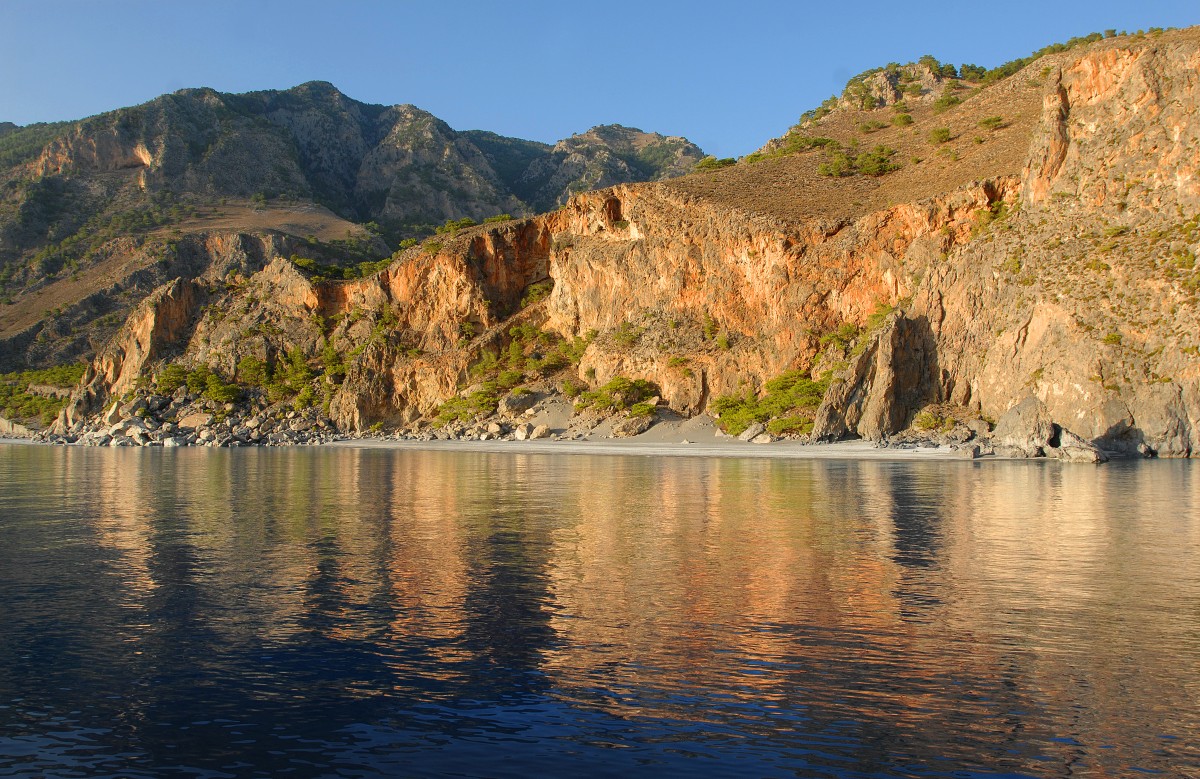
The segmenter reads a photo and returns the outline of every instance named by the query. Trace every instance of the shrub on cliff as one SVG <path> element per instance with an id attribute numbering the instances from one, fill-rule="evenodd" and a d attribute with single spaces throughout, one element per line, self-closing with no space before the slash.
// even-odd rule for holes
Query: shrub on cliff
<path id="1" fill-rule="evenodd" d="M 760 398 L 750 392 L 741 396 L 731 395 L 720 396 L 712 402 L 710 409 L 719 416 L 719 422 L 723 430 L 730 435 L 737 435 L 744 431 L 753 423 L 772 423 L 776 434 L 787 432 L 804 432 L 805 422 L 811 427 L 812 417 L 822 400 L 831 380 L 831 373 L 827 372 L 815 381 L 802 371 L 792 370 L 768 381 L 765 386 L 766 394 Z"/>
<path id="2" fill-rule="evenodd" d="M 206 383 L 203 395 L 209 399 L 221 403 L 230 403 L 240 401 L 242 394 L 241 389 L 234 383 L 227 382 L 218 374 L 214 372 L 209 372 L 206 378 Z"/>
<path id="3" fill-rule="evenodd" d="M 575 405 L 576 411 L 594 410 L 599 411 L 616 411 L 628 409 L 659 394 L 658 387 L 645 379 L 631 379 L 621 376 L 615 376 L 598 389 L 581 393 Z"/>
<path id="4" fill-rule="evenodd" d="M 248 355 L 240 359 L 236 367 L 236 377 L 239 382 L 249 387 L 262 387 L 269 381 L 269 371 L 268 366 L 264 361 L 252 356 Z"/>
<path id="5" fill-rule="evenodd" d="M 469 422 L 478 417 L 490 414 L 496 410 L 498 399 L 494 391 L 487 389 L 483 389 L 474 392 L 469 395 L 451 398 L 439 407 L 437 415 L 438 423 L 447 424 L 451 422 Z"/>
<path id="6" fill-rule="evenodd" d="M 710 155 L 705 157 L 695 164 L 694 170 L 699 172 L 716 170 L 736 164 L 736 160 L 732 158 L 717 158 L 714 156 Z"/>
<path id="7" fill-rule="evenodd" d="M 892 162 L 891 158 L 897 153 L 895 149 L 878 144 L 874 149 L 860 154 L 854 159 L 854 168 L 859 174 L 877 177 L 898 169 L 899 165 Z"/>
<path id="8" fill-rule="evenodd" d="M 183 386 L 187 383 L 188 373 L 184 368 L 178 365 L 172 364 L 167 366 L 160 372 L 156 378 L 157 389 L 160 394 L 167 395 L 173 394 L 179 387 Z"/>
<path id="9" fill-rule="evenodd" d="M 463 229 L 477 225 L 476 221 L 469 217 L 464 217 L 457 220 L 448 220 L 442 225 L 435 228 L 437 234 L 444 234 L 455 235 L 459 229 Z"/>
<path id="10" fill-rule="evenodd" d="M 818 174 L 823 176 L 832 177 L 842 177 L 851 175 L 855 172 L 853 162 L 842 150 L 836 150 L 829 154 L 825 161 L 818 166 Z"/>

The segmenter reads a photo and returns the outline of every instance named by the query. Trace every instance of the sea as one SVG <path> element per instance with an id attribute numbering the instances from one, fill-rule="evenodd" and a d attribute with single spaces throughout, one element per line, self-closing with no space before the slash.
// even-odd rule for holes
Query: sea
<path id="1" fill-rule="evenodd" d="M 1194 461 L 1128 461 L 1096 466 L 1047 462 L 803 460 L 334 448 L 163 450 L 0 445 L 0 777 L 1136 777 L 1200 777 L 1200 465 Z"/>

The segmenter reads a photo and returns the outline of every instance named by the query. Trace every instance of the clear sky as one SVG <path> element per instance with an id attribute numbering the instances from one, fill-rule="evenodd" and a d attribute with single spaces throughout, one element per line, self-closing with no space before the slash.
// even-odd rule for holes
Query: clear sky
<path id="1" fill-rule="evenodd" d="M 799 114 L 840 89 L 851 75 L 891 61 L 908 62 L 928 52 L 943 61 L 994 66 L 1052 43 L 1094 31 L 1186 26 L 1200 23 L 1200 0 L 1139 0 L 952 2 L 790 2 L 758 0 L 731 2 L 544 0 L 408 2 L 400 0 L 0 0 L 0 121 L 31 122 L 78 118 L 142 101 L 185 87 L 206 86 L 233 92 L 293 86 L 310 80 L 328 80 L 353 98 L 378 104 L 412 103 L 439 116 L 457 129 L 482 129 L 549 142 L 606 122 L 686 136 L 718 157 L 744 155 L 793 124 Z"/>

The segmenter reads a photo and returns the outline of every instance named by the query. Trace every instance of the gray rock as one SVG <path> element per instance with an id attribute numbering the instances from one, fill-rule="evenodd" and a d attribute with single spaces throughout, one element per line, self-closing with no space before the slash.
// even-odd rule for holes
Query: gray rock
<path id="1" fill-rule="evenodd" d="M 179 438 L 173 437 L 167 437 L 162 440 L 162 446 L 168 448 L 180 447 L 185 444 Z"/>
<path id="2" fill-rule="evenodd" d="M 550 428 L 544 424 L 535 426 L 529 436 L 531 440 L 542 439 L 549 437 L 550 433 Z"/>
<path id="3" fill-rule="evenodd" d="M 522 441 L 527 440 L 532 432 L 532 426 L 526 423 L 524 423 L 517 426 L 514 431 L 515 439 Z"/>
<path id="4" fill-rule="evenodd" d="M 120 412 L 121 416 L 126 418 L 133 417 L 146 410 L 148 405 L 145 397 L 138 397 L 121 407 Z"/>
<path id="5" fill-rule="evenodd" d="M 757 422 L 751 424 L 740 434 L 736 437 L 740 441 L 747 442 L 751 441 L 756 437 L 762 434 L 766 431 L 765 425 Z"/>
<path id="6" fill-rule="evenodd" d="M 195 412 L 186 415 L 178 420 L 178 424 L 180 428 L 195 429 L 203 427 L 211 423 L 213 415 L 205 413 Z"/>
<path id="7" fill-rule="evenodd" d="M 768 433 L 764 432 L 750 439 L 750 443 L 761 444 L 768 444 L 776 441 L 775 437 Z"/>
<path id="8" fill-rule="evenodd" d="M 104 424 L 110 426 L 115 424 L 121 420 L 122 416 L 120 412 L 120 404 L 115 402 L 111 408 L 103 415 L 102 420 Z"/>
<path id="9" fill-rule="evenodd" d="M 1034 452 L 1048 448 L 1055 431 L 1052 421 L 1044 405 L 1034 396 L 1028 395 L 1020 402 L 1004 413 L 998 421 L 992 435 L 993 440 L 998 446 L 1014 448 Z"/>
<path id="10" fill-rule="evenodd" d="M 527 392 L 525 393 L 512 393 L 500 399 L 498 406 L 500 413 L 507 415 L 514 416 L 522 414 L 536 404 L 538 397 L 533 393 Z"/>
<path id="11" fill-rule="evenodd" d="M 1073 433 L 1065 429 L 1060 431 L 1059 438 L 1059 447 L 1053 450 L 1054 456 L 1069 462 L 1092 463 L 1103 463 L 1108 461 L 1108 457 L 1096 446 Z"/>
<path id="12" fill-rule="evenodd" d="M 611 431 L 611 435 L 615 438 L 630 437 L 638 435 L 649 429 L 653 425 L 654 420 L 653 416 L 647 415 L 631 417 L 620 420 L 613 424 Z"/>
<path id="13" fill-rule="evenodd" d="M 955 455 L 967 459 L 976 459 L 980 457 L 981 453 L 979 445 L 969 444 L 956 448 L 954 451 Z"/>
<path id="14" fill-rule="evenodd" d="M 989 435 L 991 429 L 989 423 L 981 419 L 975 419 L 967 422 L 966 427 L 977 437 L 984 437 Z"/>

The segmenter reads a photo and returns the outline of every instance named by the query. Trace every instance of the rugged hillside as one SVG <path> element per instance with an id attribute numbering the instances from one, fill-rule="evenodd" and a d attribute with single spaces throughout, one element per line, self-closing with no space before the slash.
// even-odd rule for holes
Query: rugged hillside
<path id="1" fill-rule="evenodd" d="M 448 220 L 482 219 L 504 213 L 525 214 L 557 207 L 573 192 L 620 182 L 654 180 L 689 171 L 703 153 L 687 141 L 617 126 L 599 127 L 553 146 L 477 131 L 457 132 L 432 115 L 409 105 L 385 107 L 353 101 L 326 83 L 314 82 L 288 90 L 231 95 L 204 89 L 185 90 L 75 123 L 0 127 L 0 371 L 93 356 L 93 345 L 111 335 L 110 314 L 125 315 L 150 289 L 129 274 L 140 274 L 147 264 L 174 268 L 169 244 L 183 236 L 244 233 L 250 240 L 266 231 L 304 239 L 315 246 L 302 254 L 345 266 L 386 257 L 401 239 L 426 235 Z"/>
<path id="2" fill-rule="evenodd" d="M 178 426 L 180 415 L 198 408 L 231 416 L 197 441 L 236 442 L 290 414 L 313 413 L 344 429 L 433 423 L 439 434 L 504 435 L 533 401 L 561 392 L 579 405 L 575 429 L 618 415 L 620 432 L 634 432 L 664 413 L 717 412 L 730 431 L 768 422 L 772 432 L 818 438 L 940 436 L 1018 454 L 1094 459 L 1111 452 L 1188 456 L 1200 445 L 1200 270 L 1194 262 L 1200 247 L 1200 126 L 1190 110 L 1200 99 L 1200 32 L 1187 30 L 1150 36 L 1121 36 L 1039 58 L 1006 78 L 976 87 L 943 76 L 929 81 L 941 94 L 900 109 L 911 119 L 885 123 L 897 108 L 863 96 L 810 119 L 764 153 L 726 168 L 657 184 L 622 185 L 574 197 L 554 213 L 444 234 L 398 254 L 385 270 L 358 280 L 320 281 L 284 258 L 213 283 L 173 282 L 144 304 L 86 373 L 58 428 L 77 436 L 96 411 L 118 423 L 139 401 L 186 442 L 200 434 Z"/>

